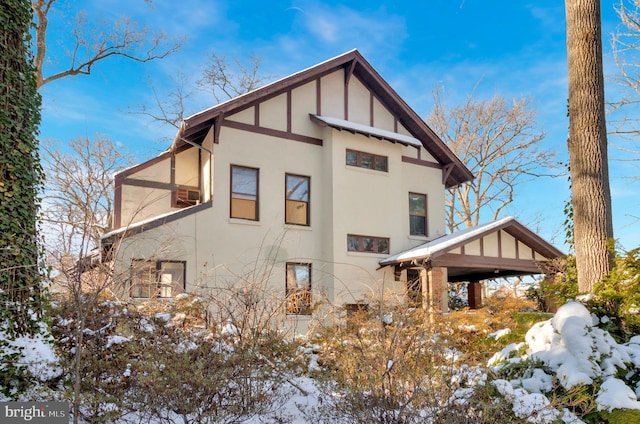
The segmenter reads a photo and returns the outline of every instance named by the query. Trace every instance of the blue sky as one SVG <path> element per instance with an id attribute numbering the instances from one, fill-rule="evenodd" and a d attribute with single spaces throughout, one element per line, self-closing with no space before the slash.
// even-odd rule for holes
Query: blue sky
<path id="1" fill-rule="evenodd" d="M 566 140 L 568 129 L 564 2 L 556 0 L 523 1 L 511 0 L 352 1 L 275 0 L 268 2 L 249 0 L 191 0 L 146 2 L 141 0 L 59 1 L 58 11 L 51 15 L 49 39 L 48 73 L 65 63 L 65 44 L 70 40 L 69 22 L 80 8 L 84 8 L 88 21 L 109 20 L 125 15 L 150 28 L 184 39 L 184 48 L 161 61 L 140 64 L 116 58 L 98 63 L 90 76 L 79 76 L 62 79 L 44 87 L 41 138 L 63 141 L 100 134 L 120 143 L 144 161 L 166 148 L 176 131 L 171 127 L 154 124 L 144 115 L 130 113 L 144 105 L 153 107 L 152 84 L 161 96 L 172 88 L 171 79 L 181 72 L 192 85 L 198 79 L 208 52 L 244 60 L 250 55 L 262 57 L 261 74 L 283 77 L 355 48 L 363 55 L 420 116 L 425 117 L 432 111 L 432 89 L 442 84 L 448 105 L 457 105 L 473 92 L 476 99 L 488 98 L 496 94 L 510 98 L 533 97 L 538 113 L 538 122 L 547 135 L 543 146 L 557 152 L 559 160 L 566 160 Z M 514 215 L 563 249 L 564 239 L 562 228 L 564 203 L 570 196 L 566 177 L 535 179 L 521 186 L 515 201 L 506 213 Z M 612 146 L 610 152 L 615 235 L 627 250 L 640 245 L 640 222 L 633 215 L 639 216 L 638 185 L 627 177 L 640 174 L 635 163 L 616 160 L 625 155 Z M 603 1 L 602 10 L 606 75 L 615 72 L 610 54 L 610 35 L 619 23 L 611 2 Z M 213 105 L 216 99 L 206 93 L 197 93 L 187 107 L 189 114 Z M 613 146 L 618 142 L 610 137 Z"/>

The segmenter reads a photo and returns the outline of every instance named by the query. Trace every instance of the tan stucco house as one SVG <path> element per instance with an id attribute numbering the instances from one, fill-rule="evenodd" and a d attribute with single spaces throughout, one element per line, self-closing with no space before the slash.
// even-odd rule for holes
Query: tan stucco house
<path id="1" fill-rule="evenodd" d="M 115 270 L 132 298 L 161 298 L 224 284 L 240 284 L 259 266 L 268 269 L 268 285 L 282 300 L 283 314 L 297 321 L 311 320 L 313 304 L 360 306 L 374 297 L 390 293 L 415 305 L 446 309 L 447 281 L 476 282 L 488 277 L 540 272 L 539 264 L 562 254 L 511 217 L 453 235 L 445 235 L 445 190 L 474 180 L 471 172 L 358 52 L 354 50 L 203 111 L 184 120 L 170 148 L 157 157 L 116 174 L 113 231 L 103 237 L 103 249 L 113 251 Z"/>

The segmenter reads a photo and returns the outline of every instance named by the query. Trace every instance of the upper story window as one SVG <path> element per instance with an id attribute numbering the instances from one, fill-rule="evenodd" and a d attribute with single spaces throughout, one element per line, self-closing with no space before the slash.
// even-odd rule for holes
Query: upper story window
<path id="1" fill-rule="evenodd" d="M 230 213 L 230 217 L 258 221 L 258 201 L 259 197 L 258 188 L 259 169 L 233 165 L 231 167 L 231 190 Z"/>
<path id="2" fill-rule="evenodd" d="M 388 157 L 347 149 L 346 152 L 346 164 L 352 166 L 375 170 L 384 172 L 388 172 Z"/>
<path id="3" fill-rule="evenodd" d="M 409 201 L 410 235 L 427 236 L 427 197 L 425 194 L 409 193 Z"/>
<path id="4" fill-rule="evenodd" d="M 379 253 L 384 254 L 389 254 L 389 238 L 368 236 L 352 235 L 350 233 L 347 237 L 347 243 L 348 251 L 353 252 Z"/>
<path id="5" fill-rule="evenodd" d="M 130 296 L 134 298 L 146 299 L 165 298 L 170 298 L 185 290 L 185 280 L 186 262 L 182 261 L 163 261 L 133 260 L 131 267 L 131 275 Z"/>
<path id="6" fill-rule="evenodd" d="M 286 305 L 287 313 L 292 314 L 311 315 L 311 264 L 307 263 L 286 263 Z"/>
<path id="7" fill-rule="evenodd" d="M 174 190 L 173 195 L 173 207 L 183 208 L 200 204 L 201 198 L 200 191 L 197 187 L 193 187 L 179 186 Z"/>
<path id="8" fill-rule="evenodd" d="M 286 174 L 285 189 L 285 224 L 306 225 L 310 225 L 310 212 L 309 208 L 310 190 L 310 177 L 290 174 Z"/>

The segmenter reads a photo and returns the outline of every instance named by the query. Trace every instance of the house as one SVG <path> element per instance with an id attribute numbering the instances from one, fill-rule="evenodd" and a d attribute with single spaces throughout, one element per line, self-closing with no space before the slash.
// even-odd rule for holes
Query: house
<path id="1" fill-rule="evenodd" d="M 203 291 L 226 284 L 237 285 L 261 278 L 281 301 L 285 317 L 304 324 L 313 318 L 314 305 L 341 305 L 359 309 L 373 297 L 391 293 L 403 301 L 446 311 L 447 281 L 477 281 L 488 276 L 540 272 L 537 264 L 562 254 L 512 219 L 453 236 L 445 234 L 445 190 L 474 180 L 471 172 L 358 52 L 354 50 L 185 118 L 170 148 L 154 158 L 115 175 L 113 231 L 103 237 L 103 246 L 112 250 L 116 274 L 132 298 L 167 298 L 184 291 Z"/>

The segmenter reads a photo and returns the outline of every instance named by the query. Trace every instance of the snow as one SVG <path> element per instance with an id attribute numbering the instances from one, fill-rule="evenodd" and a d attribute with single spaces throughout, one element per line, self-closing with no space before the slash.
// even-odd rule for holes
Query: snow
<path id="1" fill-rule="evenodd" d="M 633 409 L 640 409 L 636 391 L 622 380 L 616 377 L 621 370 L 627 370 L 632 366 L 638 367 L 640 363 L 640 336 L 633 337 L 630 342 L 623 345 L 616 342 L 609 333 L 597 327 L 599 320 L 589 312 L 585 306 L 578 302 L 570 302 L 560 307 L 552 319 L 534 325 L 526 335 L 524 344 L 512 344 L 494 355 L 487 363 L 498 373 L 512 364 L 529 360 L 531 364 L 541 363 L 543 368 L 532 368 L 522 377 L 509 380 L 497 380 L 492 383 L 504 397 L 513 401 L 513 409 L 517 416 L 536 423 L 547 423 L 552 422 L 562 416 L 564 422 L 582 422 L 568 411 L 559 411 L 552 407 L 545 394 L 553 391 L 554 375 L 566 390 L 582 384 L 590 385 L 597 380 L 603 380 L 596 398 L 598 410 L 611 410 L 620 408 Z M 516 355 L 526 346 L 526 352 L 521 358 Z M 634 372 L 629 372 L 628 377 L 634 376 Z"/>
<path id="2" fill-rule="evenodd" d="M 487 336 L 488 338 L 492 338 L 496 340 L 497 340 L 506 335 L 511 333 L 511 329 L 507 328 L 505 328 L 489 334 Z"/>
<path id="3" fill-rule="evenodd" d="M 118 335 L 108 336 L 106 347 L 107 349 L 112 346 L 116 344 L 121 344 L 127 342 L 131 340 L 131 337 L 126 337 Z"/>
<path id="4" fill-rule="evenodd" d="M 636 395 L 625 383 L 625 382 L 616 378 L 610 378 L 602 384 L 596 398 L 596 402 L 598 406 L 598 410 L 608 410 L 609 412 L 615 409 L 636 409 L 640 410 L 640 402 L 638 402 Z"/>

